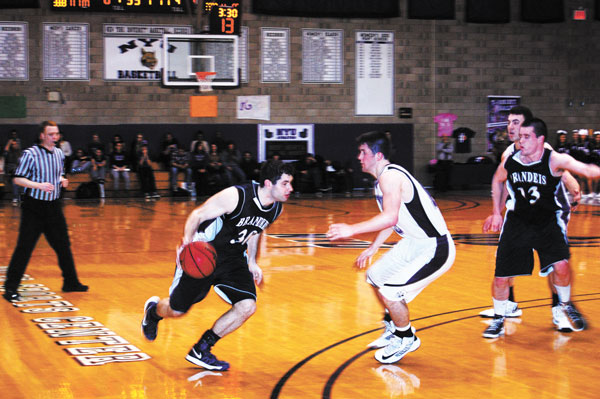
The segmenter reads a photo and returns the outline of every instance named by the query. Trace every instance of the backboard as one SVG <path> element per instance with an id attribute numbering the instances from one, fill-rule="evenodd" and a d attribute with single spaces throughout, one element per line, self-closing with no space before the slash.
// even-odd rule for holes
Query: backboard
<path id="1" fill-rule="evenodd" d="M 196 72 L 217 72 L 212 82 L 212 86 L 239 86 L 238 35 L 205 35 L 165 34 L 163 38 L 163 53 L 164 67 L 162 77 L 164 86 L 199 86 Z"/>

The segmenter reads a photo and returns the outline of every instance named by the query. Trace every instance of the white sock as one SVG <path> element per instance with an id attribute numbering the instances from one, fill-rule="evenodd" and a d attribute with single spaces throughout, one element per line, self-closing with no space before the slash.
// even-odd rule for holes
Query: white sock
<path id="1" fill-rule="evenodd" d="M 554 285 L 556 289 L 560 304 L 561 303 L 566 303 L 570 301 L 570 292 L 571 288 L 570 284 L 566 286 L 562 286 Z"/>
<path id="2" fill-rule="evenodd" d="M 409 322 L 407 326 L 401 327 L 396 327 L 396 330 L 404 332 L 404 331 L 408 331 L 411 327 L 411 323 Z"/>
<path id="3" fill-rule="evenodd" d="M 505 317 L 506 313 L 506 308 L 508 303 L 508 299 L 504 300 L 498 300 L 494 298 L 493 299 L 493 303 L 494 311 L 495 315 L 499 315 L 503 317 Z"/>

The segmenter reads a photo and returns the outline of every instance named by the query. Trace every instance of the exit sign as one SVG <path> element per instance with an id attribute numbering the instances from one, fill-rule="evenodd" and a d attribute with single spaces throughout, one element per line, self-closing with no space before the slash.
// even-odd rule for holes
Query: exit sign
<path id="1" fill-rule="evenodd" d="M 586 9 L 578 9 L 573 11 L 573 20 L 578 20 L 582 21 L 586 20 Z"/>

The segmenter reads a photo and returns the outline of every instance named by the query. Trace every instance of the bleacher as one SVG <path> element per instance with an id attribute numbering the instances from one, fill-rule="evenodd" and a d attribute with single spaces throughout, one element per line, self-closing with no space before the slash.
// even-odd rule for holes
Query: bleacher
<path id="1" fill-rule="evenodd" d="M 129 172 L 130 180 L 130 186 L 129 191 L 125 189 L 123 179 L 120 180 L 118 190 L 114 190 L 114 182 L 111 174 L 107 173 L 105 184 L 105 198 L 134 197 L 143 197 L 137 173 L 133 172 Z M 69 198 L 75 198 L 78 187 L 83 183 L 91 181 L 90 177 L 88 173 L 81 173 L 77 174 L 68 174 L 69 185 L 65 191 L 64 197 Z M 171 195 L 169 177 L 169 172 L 162 170 L 154 170 L 156 186 L 158 192 L 162 197 Z"/>

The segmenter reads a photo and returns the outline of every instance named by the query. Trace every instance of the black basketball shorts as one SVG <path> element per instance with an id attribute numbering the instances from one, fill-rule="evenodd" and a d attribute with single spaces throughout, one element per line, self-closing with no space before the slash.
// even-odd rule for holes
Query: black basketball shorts
<path id="1" fill-rule="evenodd" d="M 537 251 L 540 262 L 540 275 L 544 276 L 551 272 L 553 264 L 562 260 L 569 259 L 570 255 L 566 232 L 566 226 L 560 218 L 550 220 L 542 224 L 532 224 L 522 220 L 512 212 L 508 211 L 502 230 L 496 255 L 496 264 L 495 277 L 509 277 L 532 274 L 534 265 L 533 250 Z"/>
<path id="2" fill-rule="evenodd" d="M 224 300 L 232 305 L 245 299 L 251 299 L 256 300 L 256 289 L 252 275 L 249 270 L 245 257 L 237 257 L 224 259 L 218 258 L 214 273 L 207 277 L 202 279 L 195 279 L 188 276 L 184 273 L 180 267 L 176 267 L 175 275 L 170 290 L 170 305 L 173 310 L 184 313 L 188 311 L 192 305 L 203 300 L 207 295 L 213 286 L 218 295 Z"/>

